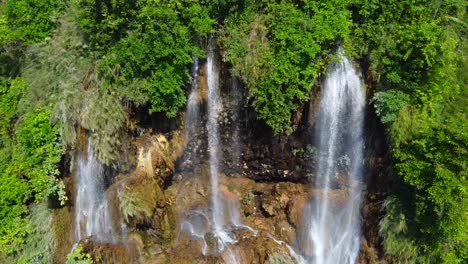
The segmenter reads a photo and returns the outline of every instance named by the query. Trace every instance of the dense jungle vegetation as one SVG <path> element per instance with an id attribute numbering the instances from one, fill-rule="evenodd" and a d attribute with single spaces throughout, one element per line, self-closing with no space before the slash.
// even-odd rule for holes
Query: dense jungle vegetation
<path id="1" fill-rule="evenodd" d="M 385 205 L 386 215 L 379 223 L 385 257 L 395 263 L 466 263 L 468 256 L 468 137 L 467 45 L 466 2 L 461 0 L 341 0 L 263 1 L 205 0 L 5 0 L 0 5 L 0 263 L 49 263 L 55 247 L 49 207 L 64 204 L 67 199 L 60 169 L 60 161 L 74 150 L 77 140 L 77 131 L 80 127 L 91 131 L 99 159 L 108 166 L 114 164 L 121 144 L 120 135 L 132 124 L 129 119 L 130 112 L 138 107 L 152 113 L 164 113 L 169 118 L 176 118 L 184 108 L 193 57 L 205 57 L 203 47 L 209 38 L 216 38 L 223 60 L 232 65 L 234 73 L 242 79 L 249 92 L 249 102 L 257 112 L 259 119 L 268 124 L 276 135 L 293 133 L 292 114 L 308 101 L 330 62 L 334 61 L 337 47 L 343 46 L 347 55 L 368 68 L 364 74 L 375 112 L 386 127 L 393 166 L 387 171 L 394 179 Z M 89 261 L 77 252 L 68 258 L 70 263 Z"/>

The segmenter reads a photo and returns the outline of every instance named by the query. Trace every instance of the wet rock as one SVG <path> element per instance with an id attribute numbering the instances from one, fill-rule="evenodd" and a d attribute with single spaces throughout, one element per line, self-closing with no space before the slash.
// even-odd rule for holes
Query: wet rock
<path id="1" fill-rule="evenodd" d="M 385 264 L 388 262 L 384 261 L 379 261 L 379 258 L 378 253 L 376 248 L 369 246 L 369 245 L 366 239 L 363 239 L 361 243 L 361 249 L 358 258 L 358 263 L 361 264 Z"/>
<path id="2" fill-rule="evenodd" d="M 219 246 L 219 241 L 214 232 L 207 232 L 204 237 L 204 239 L 210 250 L 210 252 L 217 252 L 217 250 L 220 245 Z"/>
<path id="3" fill-rule="evenodd" d="M 343 207 L 347 201 L 348 199 L 348 190 L 344 189 L 336 189 L 338 190 L 334 190 L 328 191 L 327 199 L 329 200 L 331 206 L 339 207 Z"/>
<path id="4" fill-rule="evenodd" d="M 116 264 L 137 263 L 141 263 L 141 256 L 139 252 L 138 244 L 132 242 L 124 243 L 113 244 L 107 243 L 101 243 L 91 240 L 93 239 L 88 239 L 81 242 L 83 246 L 85 252 L 89 253 L 94 260 L 99 260 L 99 263 L 106 264 Z"/>
<path id="5" fill-rule="evenodd" d="M 157 209 L 155 216 L 152 222 L 155 233 L 161 240 L 162 244 L 169 244 L 175 239 L 176 235 L 179 231 L 178 230 L 179 224 L 178 226 L 177 216 L 175 212 L 172 207 L 168 206 L 166 207 Z"/>
<path id="6" fill-rule="evenodd" d="M 272 202 L 271 200 L 271 196 L 267 197 L 264 197 L 262 200 L 262 209 L 266 212 L 269 217 L 277 215 L 277 211 L 281 209 L 277 206 L 276 206 L 275 202 Z"/>
<path id="7" fill-rule="evenodd" d="M 302 220 L 302 216 L 304 211 L 304 209 L 307 203 L 307 199 L 308 198 L 299 196 L 300 197 L 294 197 L 296 198 L 290 200 L 287 207 L 287 216 L 288 222 L 292 225 L 297 228 L 300 224 Z"/>
<path id="8" fill-rule="evenodd" d="M 262 208 L 268 215 L 269 216 L 275 216 L 284 213 L 284 209 L 285 209 L 289 199 L 288 194 L 277 190 L 275 190 L 276 186 L 272 190 L 271 194 L 263 195 L 262 197 L 261 204 Z"/>
<path id="9" fill-rule="evenodd" d="M 277 222 L 275 226 L 275 233 L 279 240 L 280 239 L 286 241 L 294 241 L 295 239 L 295 230 L 291 224 L 286 220 L 277 221 Z"/>
<path id="10" fill-rule="evenodd" d="M 242 199 L 241 205 L 245 216 L 249 216 L 255 214 L 255 213 L 257 210 L 256 203 L 255 198 L 256 200 L 256 195 L 252 192 L 250 191 L 246 193 Z"/>
<path id="11" fill-rule="evenodd" d="M 348 175 L 346 175 L 342 173 L 336 173 L 334 180 L 337 186 L 337 188 L 344 189 L 346 189 L 347 188 L 349 184 L 348 183 Z"/>

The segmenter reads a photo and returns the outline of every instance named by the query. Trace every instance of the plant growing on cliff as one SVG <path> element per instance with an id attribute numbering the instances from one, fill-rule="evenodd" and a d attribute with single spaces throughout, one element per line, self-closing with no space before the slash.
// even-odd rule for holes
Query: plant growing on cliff
<path id="1" fill-rule="evenodd" d="M 139 105 L 150 102 L 150 112 L 165 112 L 168 117 L 176 117 L 179 108 L 183 106 L 186 100 L 183 88 L 189 80 L 189 66 L 192 62 L 192 55 L 201 56 L 202 52 L 194 43 L 195 39 L 212 32 L 212 25 L 215 21 L 210 19 L 206 9 L 202 8 L 200 3 L 192 1 L 162 1 L 155 5 L 149 1 L 130 2 L 126 1 L 116 1 L 104 3 L 87 0 L 76 0 L 76 4 L 79 11 L 79 23 L 87 37 L 92 48 L 104 56 L 99 64 L 100 72 L 108 80 L 111 87 L 125 98 Z"/>
<path id="2" fill-rule="evenodd" d="M 47 201 L 43 201 L 38 204 L 35 204 L 31 209 L 28 219 L 31 225 L 31 233 L 26 239 L 24 249 L 18 259 L 18 264 L 35 263 L 52 263 L 56 247 L 55 235 L 50 227 L 52 226 L 52 215 L 47 205 Z"/>
<path id="3" fill-rule="evenodd" d="M 397 2 L 389 0 L 380 2 L 354 3 L 356 12 L 353 36 L 359 53 L 370 55 L 370 69 L 381 90 L 374 96 L 376 111 L 383 123 L 388 126 L 394 165 L 399 182 L 393 189 L 394 196 L 389 204 L 387 214 L 381 224 L 381 234 L 385 239 L 384 248 L 389 256 L 398 261 L 406 261 L 430 263 L 463 263 L 468 257 L 466 200 L 468 199 L 466 167 L 468 137 L 462 131 L 466 131 L 466 91 L 460 92 L 460 87 L 466 86 L 466 78 L 460 69 L 464 67 L 466 56 L 466 39 L 462 37 L 467 28 L 461 28 L 459 23 L 453 23 L 450 17 L 458 17 L 464 19 L 465 9 L 463 3 L 458 1 L 439 2 L 435 1 L 407 1 Z M 405 231 L 401 226 L 407 226 Z"/>
<path id="4" fill-rule="evenodd" d="M 27 204 L 31 201 L 40 201 L 57 192 L 57 182 L 54 177 L 58 175 L 57 166 L 61 158 L 62 150 L 58 140 L 57 127 L 51 126 L 49 118 L 51 110 L 45 107 L 36 107 L 33 111 L 29 112 L 22 116 L 16 125 L 16 130 L 11 139 L 12 145 L 8 165 L 3 165 L 4 168 L 0 177 L 0 246 L 0 254 L 15 255 L 21 251 L 26 237 L 31 231 L 28 219 L 24 217 L 28 212 Z"/>
<path id="5" fill-rule="evenodd" d="M 3 12 L 8 26 L 11 30 L 11 34 L 10 39 L 14 39 L 29 44 L 42 41 L 50 35 L 56 24 L 56 20 L 59 14 L 62 5 L 60 1 L 56 0 L 10 0 L 5 3 Z"/>
<path id="6" fill-rule="evenodd" d="M 250 4 L 244 11 L 226 18 L 222 41 L 226 50 L 224 55 L 225 59 L 233 64 L 235 71 L 246 83 L 255 108 L 260 116 L 273 130 L 276 134 L 284 132 L 291 133 L 291 115 L 308 98 L 315 80 L 323 69 L 324 63 L 319 58 L 330 54 L 337 38 L 345 39 L 349 32 L 350 20 L 345 1 L 337 0 L 332 2 L 307 1 L 301 5 L 285 1 L 267 1 L 261 4 Z"/>
<path id="7" fill-rule="evenodd" d="M 423 255 L 419 254 L 419 250 L 414 240 L 410 238 L 408 227 L 408 220 L 402 210 L 402 207 L 397 197 L 390 197 L 383 203 L 386 210 L 386 214 L 379 224 L 379 233 L 384 239 L 383 246 L 388 258 L 392 260 L 395 263 L 424 263 L 428 261 Z"/>
<path id="8" fill-rule="evenodd" d="M 389 126 L 397 119 L 400 112 L 402 110 L 409 100 L 408 96 L 404 93 L 400 91 L 396 90 L 390 90 L 388 91 L 384 91 L 376 92 L 373 97 L 374 105 L 376 114 L 379 116 L 383 124 Z"/>
<path id="9" fill-rule="evenodd" d="M 154 179 L 143 175 L 133 175 L 129 180 L 124 182 L 118 194 L 120 209 L 126 222 L 130 224 L 141 224 L 150 222 L 157 205 L 156 188 L 159 188 Z"/>
<path id="10" fill-rule="evenodd" d="M 94 262 L 91 257 L 91 255 L 85 252 L 84 251 L 83 246 L 80 244 L 78 244 L 74 249 L 72 252 L 67 255 L 67 260 L 66 264 L 93 264 Z"/>
<path id="11" fill-rule="evenodd" d="M 38 102 L 32 107 L 26 109 L 24 99 L 30 88 L 30 84 L 24 78 L 18 78 L 24 53 L 24 44 L 30 44 L 44 41 L 46 37 L 50 36 L 56 23 L 54 18 L 59 14 L 61 6 L 57 1 L 13 0 L 0 3 L 0 30 L 2 34 L 0 38 L 0 165 L 0 259 L 10 263 L 13 257 L 18 256 L 26 245 L 26 249 L 31 249 L 31 239 L 27 236 L 35 232 L 34 218 L 35 212 L 28 220 L 27 215 L 29 211 L 28 204 L 34 201 L 40 201 L 57 190 L 54 177 L 58 174 L 57 165 L 61 158 L 61 146 L 58 142 L 57 127 L 50 124 L 50 104 Z"/>

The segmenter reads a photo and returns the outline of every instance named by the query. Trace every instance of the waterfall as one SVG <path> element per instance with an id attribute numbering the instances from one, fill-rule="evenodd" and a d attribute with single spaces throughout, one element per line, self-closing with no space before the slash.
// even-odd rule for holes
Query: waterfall
<path id="1" fill-rule="evenodd" d="M 323 87 L 315 129 L 315 141 L 317 148 L 316 165 L 316 181 L 317 195 L 310 207 L 305 213 L 305 237 L 303 243 L 312 251 L 307 261 L 318 264 L 331 264 L 338 263 L 349 264 L 356 263 L 359 250 L 361 237 L 360 222 L 360 209 L 362 192 L 363 133 L 365 98 L 364 90 L 357 74 L 350 61 L 343 54 L 341 48 L 338 53 L 341 61 L 330 69 Z"/>
<path id="2" fill-rule="evenodd" d="M 96 241 L 105 242 L 115 242 L 115 232 L 113 226 L 107 199 L 104 194 L 105 183 L 104 182 L 104 169 L 102 165 L 95 156 L 92 145 L 92 140 L 88 139 L 86 155 L 80 154 L 77 158 L 77 169 L 76 173 L 77 181 L 76 180 L 77 191 L 75 211 L 75 237 L 77 242 L 84 238 L 93 236 Z"/>
<path id="3" fill-rule="evenodd" d="M 211 195 L 212 227 L 214 234 L 218 240 L 218 250 L 222 251 L 226 243 L 232 243 L 236 241 L 224 230 L 224 210 L 222 202 L 223 198 L 219 191 L 219 164 L 222 159 L 222 153 L 220 149 L 220 136 L 218 116 L 221 110 L 221 103 L 219 87 L 219 72 L 215 61 L 214 44 L 211 40 L 208 47 L 208 53 L 206 66 L 208 103 L 208 118 L 207 122 L 208 142 L 209 162 L 211 189 Z"/>
<path id="4" fill-rule="evenodd" d="M 223 160 L 220 120 L 220 114 L 226 114 L 220 94 L 219 71 L 216 62 L 213 40 L 210 40 L 208 47 L 207 61 L 205 65 L 207 90 L 207 107 L 206 136 L 208 140 L 208 165 L 210 194 L 209 199 L 209 207 L 195 209 L 186 213 L 181 222 L 181 231 L 190 235 L 191 239 L 199 243 L 203 255 L 212 254 L 221 256 L 226 263 L 241 263 L 237 249 L 228 246 L 237 242 L 234 234 L 236 230 L 245 229 L 256 235 L 257 231 L 244 224 L 240 214 L 238 197 L 221 184 L 221 164 Z M 201 130 L 200 124 L 202 120 L 198 104 L 199 93 L 198 84 L 198 63 L 196 59 L 192 71 L 193 80 L 187 108 L 186 123 L 186 139 L 189 144 L 197 145 L 192 135 Z M 233 83 L 231 90 L 233 97 L 229 108 L 234 116 L 232 122 L 238 122 L 238 114 L 242 98 L 238 85 Z M 240 159 L 239 128 L 237 124 L 233 123 L 232 127 L 230 148 L 237 153 L 230 152 L 233 160 Z M 203 166 L 204 162 L 195 164 L 195 166 Z M 214 238 L 206 241 L 207 237 Z M 187 152 L 194 152 L 188 148 Z M 201 146 L 193 146 L 197 148 Z"/>
<path id="5" fill-rule="evenodd" d="M 198 80 L 199 62 L 198 58 L 194 58 L 191 72 L 192 74 L 191 89 L 187 104 L 186 118 L 185 122 L 186 126 L 185 138 L 187 142 L 190 142 L 194 134 L 197 132 L 199 115 L 199 99 Z"/>
<path id="6" fill-rule="evenodd" d="M 201 131 L 200 120 L 201 122 L 200 113 L 200 93 L 198 85 L 199 79 L 199 58 L 193 58 L 193 63 L 191 71 L 192 80 L 191 81 L 191 88 L 187 103 L 186 113 L 185 118 L 185 129 L 184 136 L 186 144 L 186 149 L 184 155 L 184 162 L 181 167 L 184 169 L 193 168 L 200 160 L 199 153 L 200 143 L 198 139 L 198 135 Z"/>

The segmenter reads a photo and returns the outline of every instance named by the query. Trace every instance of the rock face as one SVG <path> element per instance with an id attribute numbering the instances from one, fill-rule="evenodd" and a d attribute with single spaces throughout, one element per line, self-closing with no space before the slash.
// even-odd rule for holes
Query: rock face
<path id="1" fill-rule="evenodd" d="M 220 191 L 228 202 L 234 203 L 239 209 L 240 227 L 231 231 L 237 243 L 229 244 L 229 250 L 216 254 L 217 241 L 209 231 L 198 237 L 190 234 L 183 225 L 184 219 L 192 219 L 199 229 L 210 230 L 206 220 L 210 213 L 210 175 L 207 148 L 206 114 L 200 116 L 198 129 L 187 139 L 184 135 L 183 115 L 179 120 L 168 120 L 162 116 L 144 116 L 139 110 L 133 117 L 136 127 L 140 127 L 140 132 L 130 132 L 129 147 L 127 151 L 128 169 L 122 174 L 111 176 L 106 194 L 113 197 L 114 219 L 122 228 L 122 236 L 116 244 L 96 243 L 91 236 L 82 242 L 98 263 L 234 263 L 297 263 L 287 245 L 293 248 L 299 243 L 298 230 L 306 206 L 321 190 L 312 188 L 315 150 L 310 141 L 313 137 L 308 120 L 313 104 L 305 104 L 295 116 L 295 132 L 288 136 L 274 136 L 264 122 L 258 120 L 254 111 L 246 103 L 236 101 L 240 94 L 231 92 L 233 81 L 226 67 L 221 67 L 221 90 L 223 101 L 223 110 L 220 114 L 220 126 L 223 158 L 220 170 Z M 368 192 L 363 214 L 365 238 L 359 263 L 376 263 L 379 259 L 379 242 L 377 228 L 379 213 L 379 203 L 384 195 L 384 190 L 376 188 L 382 184 L 383 152 L 369 153 L 368 157 L 375 160 L 376 164 L 368 164 L 369 178 L 376 174 L 380 175 L 379 182 L 370 181 L 372 185 Z M 336 187 L 329 198 L 332 204 L 340 205 L 346 197 L 345 187 L 337 174 Z M 206 98 L 205 75 L 202 69 L 199 73 L 199 100 L 200 112 L 206 113 Z M 239 86 L 241 99 L 246 97 L 245 91 Z M 237 136 L 238 146 L 233 147 L 233 140 Z M 232 151 L 238 147 L 238 155 Z"/>

